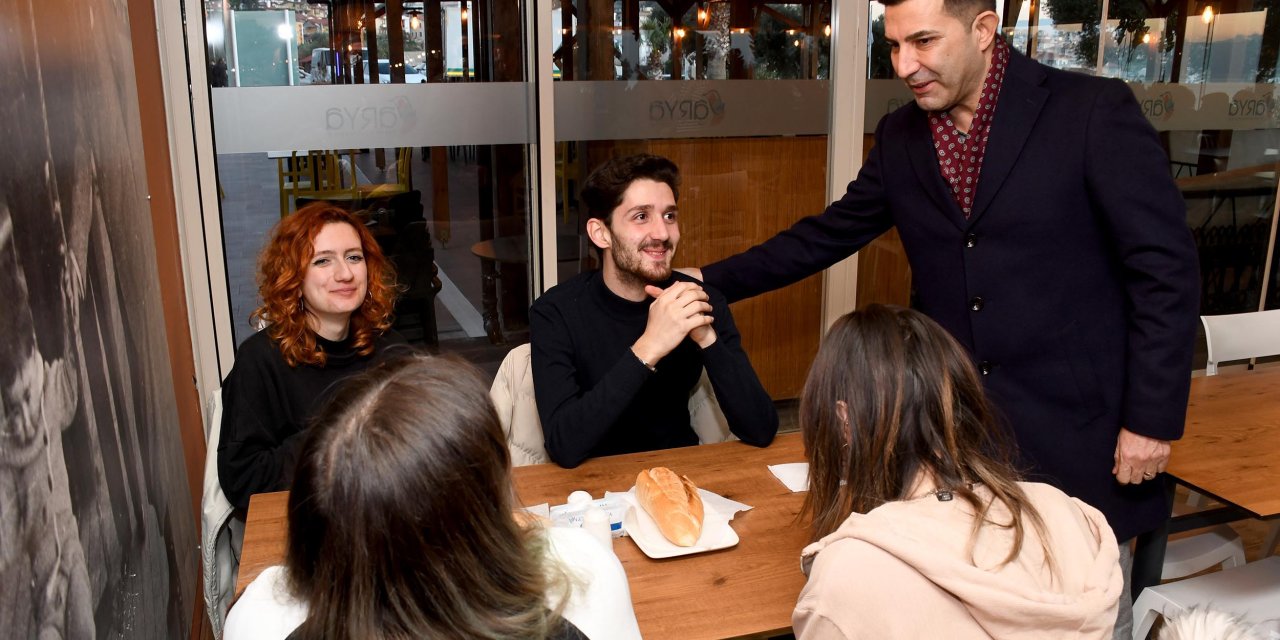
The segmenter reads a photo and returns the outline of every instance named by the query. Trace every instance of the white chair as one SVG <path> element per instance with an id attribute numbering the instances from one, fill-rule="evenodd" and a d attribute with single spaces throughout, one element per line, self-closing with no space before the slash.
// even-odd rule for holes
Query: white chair
<path id="1" fill-rule="evenodd" d="M 727 420 L 720 407 L 705 368 L 692 392 L 688 404 L 692 428 L 699 437 L 699 444 L 710 444 L 739 439 L 730 432 Z"/>
<path id="2" fill-rule="evenodd" d="M 514 467 L 550 462 L 544 446 L 544 438 L 537 409 L 531 369 L 531 346 L 526 343 L 512 349 L 504 359 L 495 377 L 490 393 L 508 442 Z M 689 399 L 691 424 L 702 445 L 735 439 L 728 429 L 727 421 L 719 407 L 705 370 Z"/>
<path id="3" fill-rule="evenodd" d="M 1205 330 L 1208 359 L 1205 375 L 1217 375 L 1218 363 L 1280 354 L 1280 309 L 1256 312 L 1201 317 Z"/>
<path id="4" fill-rule="evenodd" d="M 1145 588 L 1133 605 L 1133 639 L 1144 640 L 1158 616 L 1163 616 L 1167 619 L 1194 606 L 1207 606 L 1242 617 L 1245 623 L 1257 624 L 1274 617 L 1280 612 L 1280 557 L 1273 556 L 1238 567 L 1166 584 Z"/>
<path id="5" fill-rule="evenodd" d="M 235 510 L 221 489 L 217 467 L 217 455 L 222 417 L 221 389 L 214 392 L 206 414 L 208 419 L 206 451 L 201 508 L 201 548 L 203 571 L 203 593 L 207 612 L 215 638 L 221 638 L 227 611 L 233 599 L 244 532 L 244 520 L 235 516 Z"/>
<path id="6" fill-rule="evenodd" d="M 1183 538 L 1168 541 L 1161 576 L 1161 580 L 1173 580 L 1195 574 L 1218 565 L 1224 570 L 1244 565 L 1246 560 L 1243 544 L 1237 532 L 1228 525 L 1224 524 L 1214 527 L 1206 532 Z"/>
<path id="7" fill-rule="evenodd" d="M 1218 363 L 1280 354 L 1280 309 L 1256 312 L 1201 317 L 1205 330 L 1207 349 L 1206 375 L 1217 375 Z M 1262 548 L 1263 557 L 1274 555 L 1280 535 L 1280 522 L 1273 523 Z"/>
<path id="8" fill-rule="evenodd" d="M 505 357 L 496 375 L 489 392 L 507 439 L 513 466 L 520 466 L 550 462 L 544 446 L 544 439 L 536 406 L 531 368 L 531 347 L 526 343 L 513 348 Z"/>

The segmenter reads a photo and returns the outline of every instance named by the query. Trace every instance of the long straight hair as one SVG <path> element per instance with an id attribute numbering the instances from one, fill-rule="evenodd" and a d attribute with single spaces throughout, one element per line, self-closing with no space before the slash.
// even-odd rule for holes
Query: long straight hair
<path id="1" fill-rule="evenodd" d="M 521 529 L 513 519 L 509 452 L 486 386 L 471 365 L 446 359 L 417 356 L 388 362 L 345 385 L 320 414 L 301 451 L 298 469 L 290 498 L 286 568 L 292 593 L 309 605 L 309 616 L 295 634 L 300 639 L 365 638 L 396 639 L 439 638 L 543 638 L 556 630 L 562 619 L 543 600 L 552 583 L 543 561 L 541 531 Z"/>
<path id="2" fill-rule="evenodd" d="M 803 512 L 811 516 L 814 541 L 836 530 L 851 513 L 866 513 L 886 502 L 907 499 L 921 471 L 933 477 L 937 487 L 948 489 L 971 505 L 976 514 L 970 538 L 970 555 L 981 527 L 989 525 L 1012 528 L 1015 540 L 1003 563 L 1011 562 L 1021 552 L 1028 520 L 1044 541 L 1047 535 L 1043 522 L 1019 485 L 1009 436 L 993 416 L 975 369 L 963 348 L 941 327 L 918 311 L 883 305 L 873 305 L 838 318 L 824 340 L 809 373 L 800 403 L 800 422 L 811 475 Z M 993 522 L 989 517 L 992 503 L 1001 502 L 1012 516 L 1009 522 Z M 984 501 L 971 486 L 983 484 L 994 499 Z M 837 401 L 847 404 L 848 427 L 839 417 Z"/>

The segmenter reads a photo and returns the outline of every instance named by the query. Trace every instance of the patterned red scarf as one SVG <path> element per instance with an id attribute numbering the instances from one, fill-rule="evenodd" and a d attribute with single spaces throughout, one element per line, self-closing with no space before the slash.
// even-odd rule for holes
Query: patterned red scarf
<path id="1" fill-rule="evenodd" d="M 998 34 L 995 39 L 991 65 L 985 80 L 980 99 L 967 135 L 958 131 L 948 112 L 929 112 L 929 123 L 941 174 L 948 183 L 957 204 L 962 210 L 966 219 L 970 216 L 983 161 L 991 122 L 1002 85 L 1009 56 L 1008 47 Z"/>

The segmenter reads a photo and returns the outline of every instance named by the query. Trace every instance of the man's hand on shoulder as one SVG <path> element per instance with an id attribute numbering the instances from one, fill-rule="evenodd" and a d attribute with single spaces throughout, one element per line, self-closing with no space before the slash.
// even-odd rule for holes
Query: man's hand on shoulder
<path id="1" fill-rule="evenodd" d="M 702 272 L 700 268 L 692 267 L 687 267 L 683 268 L 677 268 L 673 270 L 702 282 L 703 278 Z"/>
<path id="2" fill-rule="evenodd" d="M 702 346 L 702 342 L 694 333 L 708 341 L 706 347 L 716 340 L 711 325 L 713 319 L 709 314 L 712 309 L 707 293 L 697 284 L 686 282 L 677 282 L 664 290 L 650 285 L 645 291 L 656 298 L 649 308 L 647 327 L 632 348 L 638 358 L 652 366 L 677 347 L 686 336 L 690 336 Z"/>
<path id="3" fill-rule="evenodd" d="M 1154 479 L 1156 475 L 1165 471 L 1170 456 L 1171 446 L 1169 441 L 1152 438 L 1121 428 L 1114 457 L 1113 473 L 1120 484 L 1135 484 Z"/>

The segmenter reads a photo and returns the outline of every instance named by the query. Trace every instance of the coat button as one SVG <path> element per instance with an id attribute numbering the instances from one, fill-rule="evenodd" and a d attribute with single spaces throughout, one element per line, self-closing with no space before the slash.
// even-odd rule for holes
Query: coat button
<path id="1" fill-rule="evenodd" d="M 989 362 L 984 360 L 978 363 L 978 370 L 981 375 L 986 376 L 990 374 L 992 370 L 994 365 Z"/>
<path id="2" fill-rule="evenodd" d="M 978 238 L 976 234 L 968 234 L 965 238 L 965 248 L 974 248 L 978 242 Z"/>
<path id="3" fill-rule="evenodd" d="M 970 300 L 970 307 L 972 311 L 977 312 L 982 310 L 985 304 L 983 298 L 979 296 L 980 297 L 975 297 Z"/>

